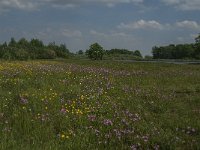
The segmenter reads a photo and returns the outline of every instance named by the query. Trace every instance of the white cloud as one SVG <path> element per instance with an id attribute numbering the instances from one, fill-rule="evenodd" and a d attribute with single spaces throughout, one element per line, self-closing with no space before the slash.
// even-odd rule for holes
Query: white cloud
<path id="1" fill-rule="evenodd" d="M 75 30 L 63 29 L 62 31 L 61 29 L 61 34 L 66 37 L 79 37 L 77 38 L 82 37 L 82 35 L 81 31 L 77 30 Z"/>
<path id="2" fill-rule="evenodd" d="M 177 8 L 183 10 L 200 10 L 200 0 L 161 0 L 168 5 L 173 5 Z"/>
<path id="3" fill-rule="evenodd" d="M 141 20 L 134 22 L 125 24 L 125 23 L 122 22 L 119 26 L 118 24 L 118 26 L 119 29 L 128 29 L 132 30 L 139 29 L 147 29 L 151 28 L 152 29 L 156 29 L 160 30 L 164 29 L 164 25 L 163 25 L 158 22 L 154 20 L 147 21 L 143 20 Z"/>
<path id="4" fill-rule="evenodd" d="M 105 37 L 108 36 L 104 33 L 98 32 L 95 30 L 90 30 L 90 34 L 92 35 L 99 36 L 103 36 Z"/>
<path id="5" fill-rule="evenodd" d="M 98 37 L 110 38 L 114 38 L 118 37 L 119 38 L 126 38 L 132 36 L 123 32 L 119 32 L 113 31 L 109 33 L 97 32 L 99 31 L 94 30 L 90 30 L 90 34 Z"/>
<path id="6" fill-rule="evenodd" d="M 45 0 L 43 1 L 48 2 L 54 5 L 58 5 L 56 6 L 63 5 L 79 5 L 85 3 L 97 3 L 104 4 L 109 7 L 112 7 L 116 5 L 116 4 L 125 3 L 141 3 L 144 1 L 142 0 L 66 0 L 68 1 L 64 0 Z"/>
<path id="7" fill-rule="evenodd" d="M 66 4 L 64 5 L 52 4 L 52 7 L 61 9 L 74 8 L 78 5 L 72 4 Z"/>
<path id="8" fill-rule="evenodd" d="M 13 8 L 25 10 L 32 10 L 36 9 L 39 4 L 39 2 L 37 1 L 19 0 L 0 0 L 0 9 L 1 11 L 5 11 L 10 9 Z"/>
<path id="9" fill-rule="evenodd" d="M 196 30 L 200 30 L 200 23 L 199 25 L 196 21 L 192 21 L 184 20 L 186 21 L 176 22 L 176 26 L 182 28 L 186 28 Z"/>
<path id="10" fill-rule="evenodd" d="M 34 10 L 37 8 L 38 8 L 43 5 L 48 6 L 62 8 L 72 8 L 78 5 L 85 3 L 101 3 L 106 5 L 109 7 L 113 6 L 120 3 L 141 3 L 144 1 L 142 0 L 0 0 L 0 11 L 2 12 L 6 10 L 9 10 L 13 8 L 25 10 Z"/>
<path id="11" fill-rule="evenodd" d="M 35 37 L 36 37 L 40 39 L 49 39 L 49 41 L 54 41 L 56 39 L 79 39 L 83 37 L 81 36 L 83 36 L 81 31 L 76 29 L 70 28 L 69 26 L 69 28 L 61 26 L 61 27 L 56 28 L 54 27 L 49 27 L 40 29 L 36 31 L 33 31 L 31 32 L 35 34 L 34 38 Z"/>
<path id="12" fill-rule="evenodd" d="M 193 40 L 194 39 L 199 36 L 198 35 L 198 34 L 190 34 L 190 36 Z"/>
<path id="13" fill-rule="evenodd" d="M 140 20 L 135 22 L 129 23 L 123 23 L 123 22 L 118 25 L 117 27 L 118 29 L 135 30 L 143 29 L 164 30 L 172 30 L 183 29 L 187 29 L 197 31 L 195 30 L 200 31 L 200 24 L 198 22 L 190 20 L 187 20 L 176 22 L 173 24 L 162 24 L 154 20 L 147 21 L 143 20 Z"/>
<path id="14" fill-rule="evenodd" d="M 181 3 L 180 2 L 180 0 L 161 0 L 167 4 L 172 5 Z"/>

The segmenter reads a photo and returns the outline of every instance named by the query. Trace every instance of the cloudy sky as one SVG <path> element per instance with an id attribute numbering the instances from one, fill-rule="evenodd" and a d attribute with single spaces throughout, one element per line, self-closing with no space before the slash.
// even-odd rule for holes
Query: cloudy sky
<path id="1" fill-rule="evenodd" d="M 105 49 L 118 48 L 124 48 L 132 50 L 140 49 L 143 55 L 151 54 L 151 48 L 156 45 L 166 45 L 172 43 L 176 44 L 181 43 L 189 43 L 194 42 L 194 38 L 200 33 L 200 0 L 0 0 L 0 42 L 9 41 L 12 36 L 17 40 L 24 37 L 30 40 L 32 38 L 38 38 L 47 43 L 54 41 L 58 44 L 65 43 L 70 50 L 75 52 L 81 49 L 84 50 L 88 48 L 92 43 L 97 42 L 101 44 Z"/>

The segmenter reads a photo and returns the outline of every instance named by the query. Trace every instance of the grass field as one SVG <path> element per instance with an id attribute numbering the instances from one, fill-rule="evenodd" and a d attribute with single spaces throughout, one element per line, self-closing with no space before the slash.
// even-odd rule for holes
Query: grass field
<path id="1" fill-rule="evenodd" d="M 64 61 L 20 61 L 12 62 L 0 61 L 0 149 L 7 149 L 22 150 L 33 149 L 40 150 L 85 149 L 165 149 L 200 149 L 200 65 L 179 65 L 160 63 L 135 63 L 107 61 L 87 61 L 68 60 Z"/>

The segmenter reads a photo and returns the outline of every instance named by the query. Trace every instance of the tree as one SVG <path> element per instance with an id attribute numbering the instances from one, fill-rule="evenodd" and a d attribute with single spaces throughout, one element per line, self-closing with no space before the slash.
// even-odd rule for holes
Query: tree
<path id="1" fill-rule="evenodd" d="M 15 39 L 13 38 L 15 37 L 12 37 L 9 43 L 9 46 L 14 47 L 15 47 L 17 43 Z"/>
<path id="2" fill-rule="evenodd" d="M 200 59 L 200 33 L 195 39 L 195 58 Z"/>
<path id="3" fill-rule="evenodd" d="M 199 35 L 195 38 L 195 42 L 196 44 L 200 44 L 200 32 Z"/>
<path id="4" fill-rule="evenodd" d="M 24 38 L 22 38 L 18 41 L 17 46 L 20 48 L 27 48 L 29 46 L 29 42 Z"/>
<path id="5" fill-rule="evenodd" d="M 44 47 L 44 46 L 43 42 L 38 39 L 31 39 L 30 44 L 32 47 L 36 47 L 36 48 L 40 47 Z"/>
<path id="6" fill-rule="evenodd" d="M 79 55 L 83 55 L 84 54 L 83 50 L 79 50 L 78 53 Z"/>
<path id="7" fill-rule="evenodd" d="M 134 51 L 133 55 L 137 56 L 142 58 L 142 56 L 139 50 L 135 50 L 137 51 Z"/>
<path id="8" fill-rule="evenodd" d="M 144 59 L 145 58 L 147 60 L 152 60 L 153 58 L 153 57 L 149 55 L 145 55 Z"/>
<path id="9" fill-rule="evenodd" d="M 97 43 L 95 43 L 91 45 L 89 49 L 89 50 L 86 51 L 86 53 L 90 59 L 98 60 L 102 60 L 103 59 L 104 51 L 103 47 Z"/>
<path id="10" fill-rule="evenodd" d="M 43 42 L 37 39 L 31 39 L 31 41 L 26 40 L 25 38 L 21 38 L 18 42 L 13 38 L 11 38 L 10 42 L 7 44 L 6 42 L 2 44 L 0 42 L 0 58 L 11 60 L 18 60 L 37 59 L 53 59 L 57 57 L 62 58 L 66 58 L 68 57 L 70 52 L 69 51 L 64 44 L 59 45 L 59 46 L 54 43 L 56 42 L 53 42 L 48 45 L 43 44 Z"/>

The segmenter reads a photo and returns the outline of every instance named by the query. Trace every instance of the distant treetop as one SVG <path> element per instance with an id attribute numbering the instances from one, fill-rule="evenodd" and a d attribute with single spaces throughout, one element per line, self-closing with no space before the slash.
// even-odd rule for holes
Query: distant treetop
<path id="1" fill-rule="evenodd" d="M 2 44 L 0 44 L 0 59 L 18 60 L 37 59 L 51 59 L 59 57 L 60 58 L 67 58 L 69 54 L 69 51 L 64 44 L 58 45 L 54 44 L 44 45 L 42 41 L 38 39 L 32 39 L 29 41 L 24 38 L 22 38 L 18 41 L 17 41 L 13 38 L 11 38 L 10 42 L 7 44 L 6 42 Z"/>

